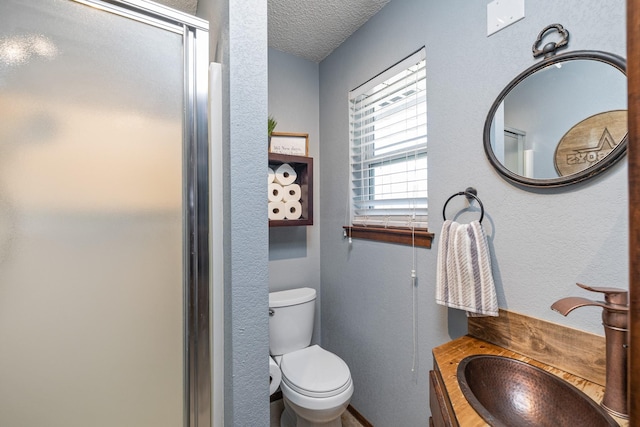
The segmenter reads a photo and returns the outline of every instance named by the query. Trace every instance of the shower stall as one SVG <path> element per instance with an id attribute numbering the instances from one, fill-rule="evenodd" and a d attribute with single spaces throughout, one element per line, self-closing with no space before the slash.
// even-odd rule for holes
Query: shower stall
<path id="1" fill-rule="evenodd" d="M 209 226 L 207 116 L 208 25 L 205 21 L 144 0 L 1 0 L 0 5 L 0 425 L 8 427 L 114 427 L 210 426 L 211 378 L 209 351 Z"/>

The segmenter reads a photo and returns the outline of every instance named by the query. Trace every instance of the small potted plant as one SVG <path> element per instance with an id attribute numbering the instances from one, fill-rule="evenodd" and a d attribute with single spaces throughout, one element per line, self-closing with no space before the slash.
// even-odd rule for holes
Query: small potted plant
<path id="1" fill-rule="evenodd" d="M 277 122 L 273 116 L 269 114 L 268 119 L 268 138 L 270 143 L 272 133 L 275 128 L 277 124 Z"/>

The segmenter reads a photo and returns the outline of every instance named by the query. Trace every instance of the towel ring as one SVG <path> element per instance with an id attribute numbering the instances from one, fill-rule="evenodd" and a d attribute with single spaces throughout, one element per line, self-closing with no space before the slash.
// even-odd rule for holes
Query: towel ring
<path id="1" fill-rule="evenodd" d="M 484 208 L 482 203 L 477 196 L 477 190 L 469 186 L 465 191 L 458 192 L 449 197 L 446 201 L 443 208 L 443 219 L 446 220 L 446 207 L 450 200 L 457 196 L 464 195 L 468 200 L 475 199 L 478 203 L 481 209 L 481 214 L 479 222 L 482 222 L 484 215 Z"/>

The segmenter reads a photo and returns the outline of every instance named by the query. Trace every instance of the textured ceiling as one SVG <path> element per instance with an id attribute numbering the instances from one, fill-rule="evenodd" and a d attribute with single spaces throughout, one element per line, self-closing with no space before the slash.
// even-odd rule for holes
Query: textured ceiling
<path id="1" fill-rule="evenodd" d="M 386 5 L 389 0 L 268 0 L 268 42 L 270 47 L 317 62 L 321 61 L 343 42 L 370 18 Z"/>
<path id="2" fill-rule="evenodd" d="M 391 0 L 268 0 L 268 46 L 316 62 L 320 62 L 368 20 L 387 4 Z M 195 15 L 197 8 L 198 0 L 154 0 L 159 3 Z M 199 0 L 203 1 L 220 1 L 218 0 Z"/>

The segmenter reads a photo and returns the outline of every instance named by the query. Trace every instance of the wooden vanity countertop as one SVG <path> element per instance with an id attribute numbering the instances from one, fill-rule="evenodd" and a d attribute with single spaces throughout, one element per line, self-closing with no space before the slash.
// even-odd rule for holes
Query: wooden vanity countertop
<path id="1" fill-rule="evenodd" d="M 444 385 L 459 424 L 466 427 L 483 427 L 488 425 L 469 404 L 463 394 L 458 384 L 456 373 L 459 362 L 467 356 L 478 354 L 500 355 L 523 361 L 547 371 L 568 382 L 583 392 L 597 403 L 601 402 L 605 387 L 535 360 L 523 355 L 470 336 L 465 336 L 444 344 L 433 349 L 434 363 L 443 378 Z M 628 427 L 628 421 L 613 417 L 621 426 Z"/>

